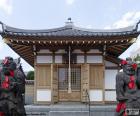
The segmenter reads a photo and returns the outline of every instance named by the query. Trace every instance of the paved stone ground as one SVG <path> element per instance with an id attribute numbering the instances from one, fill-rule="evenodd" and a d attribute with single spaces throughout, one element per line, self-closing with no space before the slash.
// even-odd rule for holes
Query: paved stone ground
<path id="1" fill-rule="evenodd" d="M 27 105 L 25 106 L 26 110 L 28 116 L 114 116 L 115 114 L 115 105 L 102 105 L 91 106 L 90 113 L 89 115 L 89 109 L 88 105 L 77 103 L 60 103 L 58 104 L 48 106 L 38 105 Z"/>

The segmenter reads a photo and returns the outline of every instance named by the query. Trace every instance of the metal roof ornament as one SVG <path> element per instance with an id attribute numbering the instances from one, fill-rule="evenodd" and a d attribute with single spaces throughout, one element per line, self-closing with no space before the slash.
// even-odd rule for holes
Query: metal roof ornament
<path id="1" fill-rule="evenodd" d="M 4 32 L 4 27 L 2 22 L 0 21 L 1 28 L 0 31 L 3 32 Z"/>
<path id="2" fill-rule="evenodd" d="M 66 20 L 68 20 L 65 24 L 65 26 L 72 27 L 73 25 L 73 23 L 71 17 L 70 17 Z"/>
<path id="3" fill-rule="evenodd" d="M 68 19 L 68 22 L 73 22 L 70 20 L 72 20 L 70 16 Z"/>
<path id="4" fill-rule="evenodd" d="M 139 27 L 140 21 L 140 19 L 136 24 L 135 30 L 137 31 Z"/>
<path id="5" fill-rule="evenodd" d="M 4 23 L 0 21 L 0 25 L 2 26 L 2 32 L 5 33 L 6 27 L 6 25 Z"/>

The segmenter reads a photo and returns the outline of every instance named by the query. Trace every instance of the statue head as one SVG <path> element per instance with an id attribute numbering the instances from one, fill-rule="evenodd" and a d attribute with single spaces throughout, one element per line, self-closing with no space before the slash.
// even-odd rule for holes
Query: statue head
<path id="1" fill-rule="evenodd" d="M 10 75 L 10 72 L 15 70 L 16 68 L 16 64 L 13 59 L 12 57 L 5 57 L 5 58 L 2 63 L 2 70 L 5 75 Z"/>
<path id="2" fill-rule="evenodd" d="M 128 58 L 125 59 L 127 60 L 122 60 L 121 64 L 124 72 L 128 75 L 135 75 L 137 68 L 137 64 L 134 62 L 132 60 L 129 56 Z"/>

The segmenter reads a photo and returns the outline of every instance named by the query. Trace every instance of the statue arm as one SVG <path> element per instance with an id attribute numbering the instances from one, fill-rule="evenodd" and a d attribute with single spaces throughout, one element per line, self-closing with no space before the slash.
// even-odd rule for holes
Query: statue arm
<path id="1" fill-rule="evenodd" d="M 120 101 L 125 101 L 126 99 L 124 95 L 124 85 L 123 74 L 119 73 L 116 75 L 116 90 L 117 100 Z"/>
<path id="2" fill-rule="evenodd" d="M 136 82 L 138 89 L 140 89 L 140 75 L 137 75 Z"/>
<path id="3" fill-rule="evenodd" d="M 1 90 L 1 86 L 2 74 L 0 70 L 0 72 L 0 88 Z"/>
<path id="4" fill-rule="evenodd" d="M 17 78 L 17 84 L 16 84 L 18 91 L 18 92 L 23 93 L 25 93 L 25 79 L 22 73 L 23 72 L 18 71 L 16 77 L 17 75 L 16 80 Z"/>

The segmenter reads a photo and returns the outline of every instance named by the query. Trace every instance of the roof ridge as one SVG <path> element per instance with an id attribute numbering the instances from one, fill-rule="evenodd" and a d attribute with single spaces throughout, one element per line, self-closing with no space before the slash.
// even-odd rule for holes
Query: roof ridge
<path id="1" fill-rule="evenodd" d="M 134 31 L 134 26 L 130 26 L 122 28 L 112 29 L 91 29 L 78 27 L 74 26 L 74 28 L 72 28 L 80 31 L 91 32 L 98 33 L 96 32 L 100 33 L 104 33 L 103 32 L 105 33 L 112 32 L 118 33 L 123 32 L 127 32 Z M 125 31 L 125 29 L 126 29 L 126 30 Z M 132 30 L 129 30 L 130 29 Z"/>
<path id="2" fill-rule="evenodd" d="M 133 25 L 126 27 L 114 29 L 91 29 L 79 27 L 73 25 L 71 26 L 66 25 L 62 27 L 55 28 L 45 29 L 25 29 L 17 28 L 6 25 L 2 23 L 0 24 L 4 25 L 3 27 L 4 31 L 9 32 L 24 33 L 30 33 L 28 32 L 33 33 L 41 33 L 56 32 L 61 31 L 69 29 L 87 32 L 100 33 L 116 32 L 116 33 L 119 32 L 124 32 L 135 31 L 133 30 L 138 31 L 134 29 L 135 26 L 134 25 L 132 26 Z"/>
<path id="3" fill-rule="evenodd" d="M 134 29 L 134 26 L 130 26 L 122 28 L 114 29 L 91 29 L 79 27 L 77 27 L 73 25 L 66 25 L 62 27 L 49 29 L 42 29 L 38 30 L 28 29 L 23 29 L 11 27 L 7 25 L 3 24 L 3 32 L 0 32 L 1 35 L 6 35 L 4 34 L 9 35 L 7 34 L 11 35 L 28 36 L 114 36 L 119 35 L 117 36 L 123 35 L 136 34 L 136 33 L 140 34 L 140 32 L 136 32 L 138 31 Z"/>

